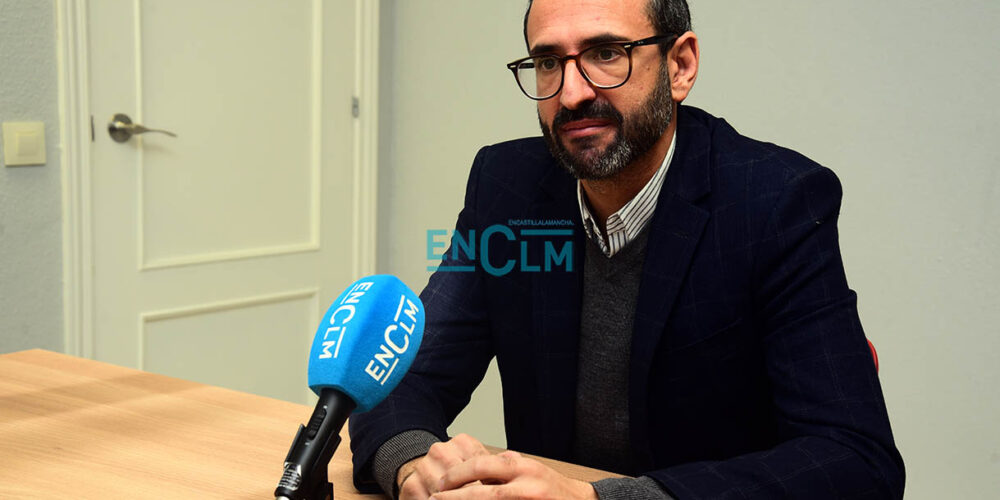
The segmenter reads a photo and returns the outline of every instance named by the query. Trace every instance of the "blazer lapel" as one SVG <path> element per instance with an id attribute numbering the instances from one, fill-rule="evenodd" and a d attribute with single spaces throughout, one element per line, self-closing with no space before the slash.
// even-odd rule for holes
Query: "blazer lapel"
<path id="1" fill-rule="evenodd" d="M 629 380 L 630 437 L 638 468 L 642 470 L 654 463 L 648 437 L 649 423 L 647 388 L 652 361 L 669 316 L 709 216 L 709 212 L 695 205 L 695 201 L 710 191 L 709 169 L 710 153 L 709 131 L 693 117 L 684 113 L 684 108 L 680 107 L 679 124 L 675 138 L 677 142 L 674 159 L 668 170 L 650 227 L 634 321 Z"/>
<path id="2" fill-rule="evenodd" d="M 543 455 L 562 460 L 571 459 L 574 428 L 579 335 L 582 297 L 582 278 L 585 238 L 576 197 L 576 182 L 558 166 L 554 166 L 542 183 L 542 195 L 530 209 L 530 218 L 573 221 L 572 250 L 572 270 L 568 272 L 563 267 L 531 274 L 531 288 L 533 308 L 533 355 L 535 372 L 538 376 L 538 415 L 540 423 L 537 427 Z"/>

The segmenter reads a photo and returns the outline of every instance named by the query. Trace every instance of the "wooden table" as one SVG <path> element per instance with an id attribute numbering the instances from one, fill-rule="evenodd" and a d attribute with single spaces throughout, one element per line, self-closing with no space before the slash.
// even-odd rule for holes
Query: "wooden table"
<path id="1" fill-rule="evenodd" d="M 298 425 L 310 417 L 311 407 L 41 350 L 32 350 L 0 355 L 0 499 L 156 498 L 271 499 L 281 473 L 282 464 Z M 381 498 L 375 495 L 362 495 L 353 488 L 349 444 L 346 429 L 342 433 L 343 441 L 330 464 L 329 473 L 337 499 Z M 613 474 L 564 463 L 541 459 L 567 476 L 592 481 Z"/>

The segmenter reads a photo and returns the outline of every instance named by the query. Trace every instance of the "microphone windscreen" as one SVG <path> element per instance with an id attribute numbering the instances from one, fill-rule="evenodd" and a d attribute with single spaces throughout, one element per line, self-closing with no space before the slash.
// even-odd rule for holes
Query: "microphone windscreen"
<path id="1" fill-rule="evenodd" d="M 424 309 L 419 297 L 394 275 L 375 275 L 358 280 L 344 291 L 328 309 L 317 330 L 311 349 L 308 367 L 308 382 L 311 389 L 318 395 L 322 389 L 333 388 L 345 393 L 357 403 L 356 413 L 368 411 L 384 399 L 397 385 L 411 365 L 421 342 L 424 326 Z"/>

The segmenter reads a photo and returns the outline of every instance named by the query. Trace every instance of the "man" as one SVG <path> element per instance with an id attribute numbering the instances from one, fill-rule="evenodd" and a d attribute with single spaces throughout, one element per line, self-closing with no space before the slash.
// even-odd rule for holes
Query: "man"
<path id="1" fill-rule="evenodd" d="M 381 406 L 350 421 L 357 487 L 412 498 L 462 499 L 467 498 L 902 498 L 904 467 L 894 444 L 878 379 L 843 271 L 836 228 L 841 188 L 832 172 L 787 149 L 742 137 L 723 120 L 681 104 L 696 82 L 699 46 L 684 0 L 535 0 L 525 15 L 525 37 L 530 57 L 509 64 L 526 96 L 536 100 L 544 139 L 525 139 L 482 148 L 473 165 L 455 233 L 465 235 L 519 219 L 572 221 L 575 229 L 573 271 L 490 273 L 435 272 L 421 296 L 428 311 L 424 342 L 407 377 Z M 510 449 L 596 467 L 632 476 L 587 483 L 573 480 L 514 452 L 492 455 L 472 436 L 447 437 L 446 428 L 465 405 L 492 357 L 497 356 L 503 385 L 505 428 Z M 489 259 L 500 263 L 519 255 L 519 243 L 500 238 L 488 241 Z M 443 266 L 476 266 L 466 254 L 448 251 Z"/>

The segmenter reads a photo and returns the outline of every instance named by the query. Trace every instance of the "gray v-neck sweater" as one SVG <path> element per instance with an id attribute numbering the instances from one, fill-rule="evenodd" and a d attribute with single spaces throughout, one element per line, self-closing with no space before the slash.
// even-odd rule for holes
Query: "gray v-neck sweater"
<path id="1" fill-rule="evenodd" d="M 643 230 L 635 239 L 610 258 L 603 253 L 595 241 L 588 239 L 586 245 L 578 362 L 578 376 L 575 421 L 574 458 L 584 465 L 610 471 L 625 473 L 632 469 L 629 441 L 628 379 L 633 323 L 648 232 Z"/>

